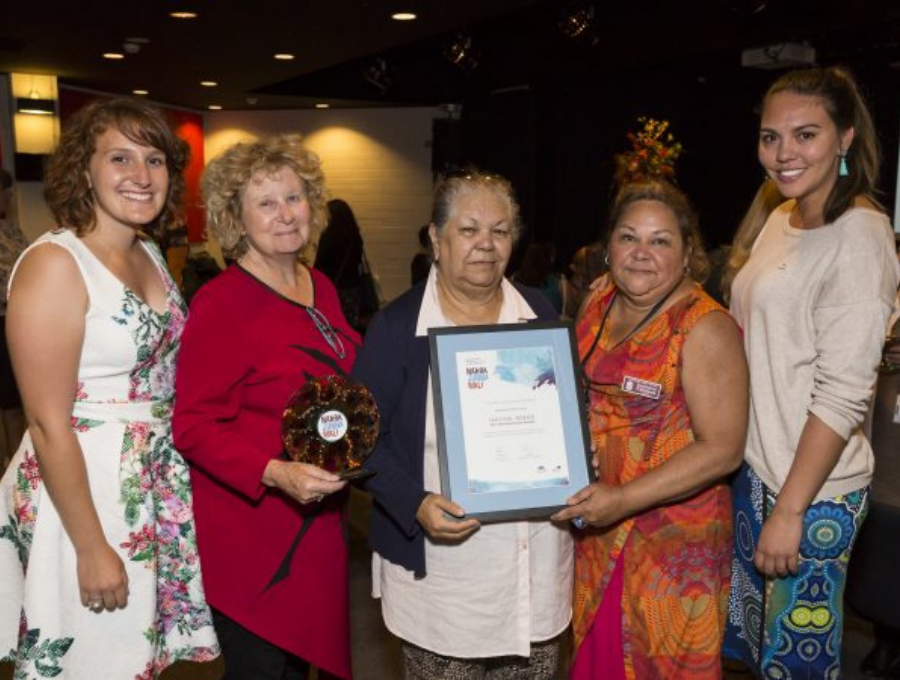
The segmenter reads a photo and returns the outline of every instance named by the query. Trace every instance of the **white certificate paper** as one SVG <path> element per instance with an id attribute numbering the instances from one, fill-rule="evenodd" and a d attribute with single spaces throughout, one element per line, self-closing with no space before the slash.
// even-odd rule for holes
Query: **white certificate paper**
<path id="1" fill-rule="evenodd" d="M 551 345 L 502 350 L 488 350 L 461 352 L 456 355 L 461 414 L 464 425 L 464 441 L 469 493 L 480 493 L 548 487 L 569 486 L 570 477 L 562 427 L 563 422 L 556 380 L 556 362 Z"/>

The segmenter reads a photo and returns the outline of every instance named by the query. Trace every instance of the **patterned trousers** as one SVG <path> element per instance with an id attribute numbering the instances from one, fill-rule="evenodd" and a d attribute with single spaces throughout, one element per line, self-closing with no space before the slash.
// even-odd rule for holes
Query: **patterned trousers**
<path id="1" fill-rule="evenodd" d="M 775 504 L 776 496 L 745 463 L 735 480 L 733 489 L 735 542 L 732 585 L 723 656 L 741 660 L 761 678 L 783 680 L 808 679 L 838 680 L 841 674 L 840 655 L 843 621 L 843 596 L 848 564 L 854 541 L 864 520 L 868 506 L 869 487 L 811 504 L 804 515 L 798 574 L 780 578 L 764 578 L 753 565 L 753 556 L 764 520 Z"/>
<path id="2" fill-rule="evenodd" d="M 481 659 L 469 659 L 444 656 L 404 642 L 402 646 L 406 680 L 554 680 L 559 677 L 559 670 L 563 635 L 547 641 L 531 644 L 530 657 L 509 656 L 493 657 Z"/>

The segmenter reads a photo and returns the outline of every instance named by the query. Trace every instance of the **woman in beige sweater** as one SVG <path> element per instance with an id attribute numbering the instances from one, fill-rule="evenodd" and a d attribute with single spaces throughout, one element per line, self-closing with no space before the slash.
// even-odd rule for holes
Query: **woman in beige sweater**
<path id="1" fill-rule="evenodd" d="M 764 677 L 839 677 L 844 582 L 852 545 L 866 512 L 873 465 L 872 449 L 861 428 L 870 402 L 886 326 L 899 276 L 889 221 L 873 197 L 879 160 L 872 121 L 850 75 L 840 68 L 814 69 L 786 73 L 772 86 L 764 98 L 758 150 L 760 162 L 786 201 L 772 213 L 732 286 L 731 311 L 743 328 L 751 379 L 751 410 L 744 466 L 735 483 L 735 558 L 725 654 L 746 662 Z"/>

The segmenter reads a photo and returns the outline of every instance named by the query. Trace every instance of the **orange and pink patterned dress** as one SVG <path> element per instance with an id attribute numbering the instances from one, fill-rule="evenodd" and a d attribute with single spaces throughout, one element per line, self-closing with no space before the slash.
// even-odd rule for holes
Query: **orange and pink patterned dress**
<path id="1" fill-rule="evenodd" d="M 720 652 L 725 625 L 731 566 L 732 534 L 730 489 L 720 482 L 690 498 L 648 510 L 605 529 L 587 529 L 577 540 L 573 623 L 576 647 L 593 644 L 591 628 L 618 561 L 622 560 L 621 630 L 624 671 L 626 678 L 720 678 Z M 620 344 L 611 348 L 608 323 L 590 353 L 607 309 L 612 303 L 616 289 L 612 283 L 594 292 L 577 327 L 579 355 L 587 358 L 584 370 L 590 385 L 589 424 L 593 442 L 600 455 L 599 480 L 608 485 L 622 485 L 657 467 L 694 441 L 691 421 L 681 381 L 682 348 L 689 333 L 704 315 L 715 312 L 727 313 L 698 286 Z M 628 376 L 644 382 L 639 384 L 660 388 L 658 399 L 625 391 L 621 386 Z"/>

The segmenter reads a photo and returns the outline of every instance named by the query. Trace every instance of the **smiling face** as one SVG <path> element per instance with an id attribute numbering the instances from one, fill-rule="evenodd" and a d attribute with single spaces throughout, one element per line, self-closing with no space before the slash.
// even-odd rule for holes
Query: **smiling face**
<path id="1" fill-rule="evenodd" d="M 267 258 L 295 257 L 308 241 L 310 228 L 310 208 L 304 184 L 294 171 L 285 166 L 273 172 L 262 170 L 257 171 L 244 189 L 241 207 L 241 222 L 246 234 L 248 251 Z"/>
<path id="2" fill-rule="evenodd" d="M 808 214 L 821 214 L 827 198 L 837 179 L 840 153 L 848 151 L 853 138 L 853 128 L 840 133 L 820 98 L 784 91 L 770 96 L 766 99 L 761 122 L 758 152 L 760 162 L 783 196 L 795 199 Z"/>
<path id="3" fill-rule="evenodd" d="M 513 229 L 510 204 L 505 198 L 496 192 L 484 188 L 461 191 L 454 199 L 449 218 L 441 230 L 432 224 L 430 231 L 434 252 L 435 262 L 442 284 L 463 295 L 481 297 L 499 287 L 511 254 L 513 243 Z"/>
<path id="4" fill-rule="evenodd" d="M 653 200 L 637 200 L 624 209 L 612 232 L 609 245 L 609 263 L 611 276 L 622 294 L 638 305 L 652 305 L 667 294 L 682 279 L 689 260 L 689 256 L 674 212 L 662 202 Z"/>
<path id="5" fill-rule="evenodd" d="M 109 128 L 95 139 L 95 151 L 89 162 L 87 173 L 89 183 L 94 197 L 97 226 L 113 225 L 137 228 L 148 224 L 158 217 L 166 203 L 169 185 L 169 174 L 164 153 L 158 149 L 134 142 L 115 128 Z"/>

